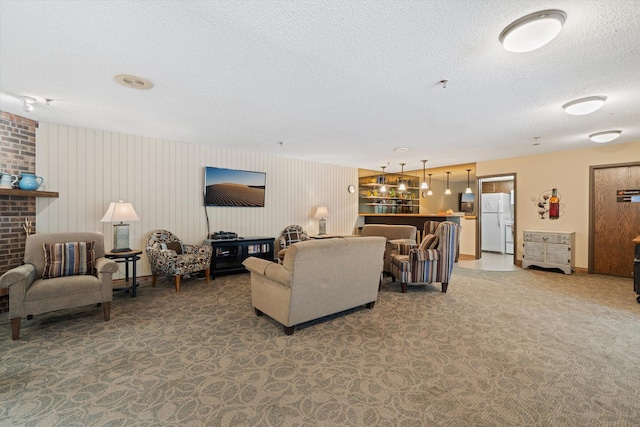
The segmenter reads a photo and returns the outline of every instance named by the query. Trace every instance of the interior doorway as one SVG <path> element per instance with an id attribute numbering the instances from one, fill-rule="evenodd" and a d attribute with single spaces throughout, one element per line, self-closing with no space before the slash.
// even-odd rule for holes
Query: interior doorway
<path id="1" fill-rule="evenodd" d="M 631 241 L 640 234 L 640 162 L 623 164 L 594 166 L 590 167 L 589 248 L 589 261 L 588 272 L 626 277 L 633 277 L 634 245 Z"/>
<path id="2" fill-rule="evenodd" d="M 478 177 L 478 204 L 477 251 L 480 259 L 486 258 L 487 262 L 479 265 L 486 265 L 489 270 L 493 264 L 496 268 L 507 265 L 515 266 L 517 237 L 516 212 L 516 174 L 504 174 L 491 176 Z"/>

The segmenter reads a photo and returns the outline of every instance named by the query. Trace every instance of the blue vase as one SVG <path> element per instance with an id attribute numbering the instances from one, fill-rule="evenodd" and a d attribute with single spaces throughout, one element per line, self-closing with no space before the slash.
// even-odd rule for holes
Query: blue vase
<path id="1" fill-rule="evenodd" d="M 23 190 L 37 190 L 42 183 L 45 182 L 43 178 L 34 174 L 26 173 L 21 173 L 21 178 L 19 182 L 19 188 Z"/>

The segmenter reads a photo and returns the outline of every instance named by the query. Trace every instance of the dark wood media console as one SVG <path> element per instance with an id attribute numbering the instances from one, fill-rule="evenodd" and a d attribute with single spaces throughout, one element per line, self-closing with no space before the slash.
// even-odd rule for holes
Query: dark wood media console
<path id="1" fill-rule="evenodd" d="M 242 263 L 247 257 L 252 256 L 274 261 L 274 238 L 270 237 L 248 237 L 246 238 L 213 240 L 208 238 L 205 242 L 212 245 L 213 251 L 211 261 L 210 274 L 214 280 L 216 276 L 247 272 Z"/>

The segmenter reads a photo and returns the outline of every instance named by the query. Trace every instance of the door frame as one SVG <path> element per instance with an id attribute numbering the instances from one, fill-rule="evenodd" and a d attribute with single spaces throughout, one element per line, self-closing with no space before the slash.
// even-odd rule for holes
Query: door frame
<path id="1" fill-rule="evenodd" d="M 588 268 L 587 270 L 588 274 L 594 274 L 594 258 L 595 232 L 595 174 L 597 170 L 604 169 L 611 169 L 629 167 L 635 167 L 640 166 L 640 162 L 631 162 L 627 163 L 620 163 L 590 166 L 589 169 L 589 220 L 588 228 L 589 226 L 588 247 Z"/>
<path id="2" fill-rule="evenodd" d="M 514 250 L 512 255 L 513 259 L 513 264 L 517 264 L 517 243 L 518 239 L 517 226 L 517 199 L 518 195 L 517 186 L 517 175 L 516 171 L 511 173 L 506 173 L 477 176 L 476 179 L 477 209 L 476 243 L 476 249 L 477 259 L 481 259 L 482 255 L 482 243 L 481 239 L 482 231 L 482 185 L 483 181 L 499 181 L 499 178 L 512 178 L 513 182 L 513 223 L 512 227 L 514 238 Z"/>

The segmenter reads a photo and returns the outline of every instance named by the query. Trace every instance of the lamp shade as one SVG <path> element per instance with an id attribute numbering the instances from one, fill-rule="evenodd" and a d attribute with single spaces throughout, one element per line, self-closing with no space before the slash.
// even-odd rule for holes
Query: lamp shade
<path id="1" fill-rule="evenodd" d="M 326 206 L 320 206 L 318 207 L 317 208 L 314 217 L 314 219 L 319 219 L 323 218 L 330 217 L 330 214 Z"/>
<path id="2" fill-rule="evenodd" d="M 122 201 L 116 202 L 111 202 L 107 211 L 103 217 L 99 222 L 113 222 L 138 221 L 140 220 L 135 211 L 131 203 L 127 203 Z"/>

